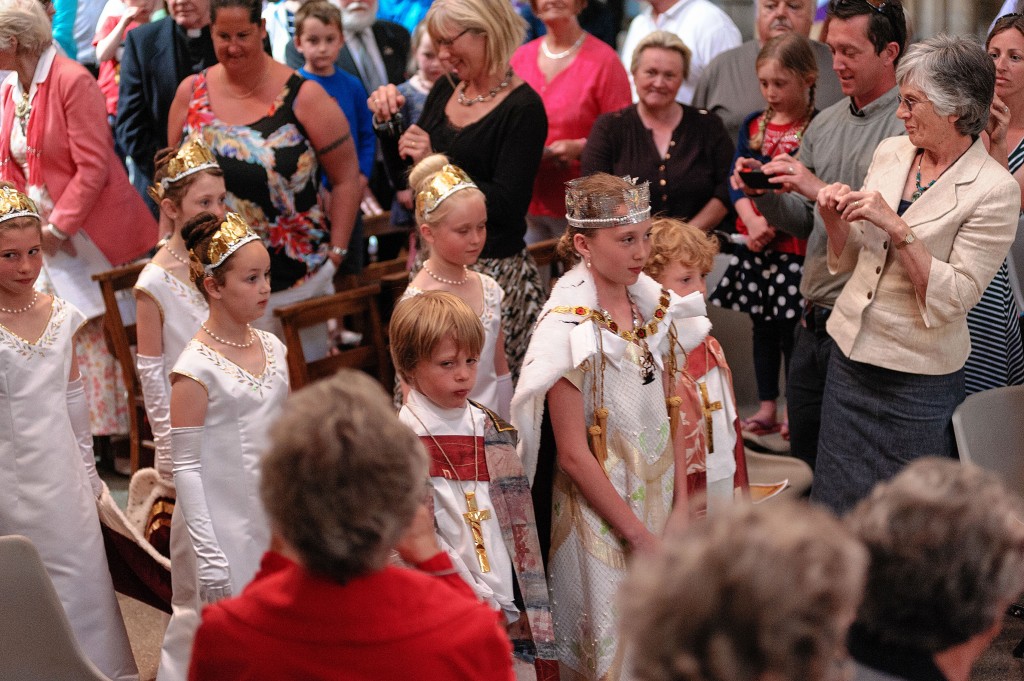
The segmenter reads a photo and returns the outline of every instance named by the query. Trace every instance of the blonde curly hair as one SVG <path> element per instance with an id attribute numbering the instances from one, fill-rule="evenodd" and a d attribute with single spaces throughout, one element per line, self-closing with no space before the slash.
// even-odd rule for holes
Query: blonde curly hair
<path id="1" fill-rule="evenodd" d="M 660 217 L 653 220 L 651 235 L 651 253 L 643 271 L 653 278 L 658 280 L 666 266 L 674 262 L 678 262 L 687 267 L 694 267 L 705 277 L 713 267 L 715 257 L 719 251 L 719 246 L 716 238 L 707 234 L 702 230 L 678 219 Z"/>

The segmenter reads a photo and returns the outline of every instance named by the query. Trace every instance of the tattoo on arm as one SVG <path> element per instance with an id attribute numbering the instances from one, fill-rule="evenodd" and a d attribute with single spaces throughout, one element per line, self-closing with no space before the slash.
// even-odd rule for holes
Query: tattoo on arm
<path id="1" fill-rule="evenodd" d="M 332 151 L 351 139 L 351 132 L 346 132 L 346 133 L 334 141 L 325 146 L 315 151 L 318 156 L 322 156 Z"/>

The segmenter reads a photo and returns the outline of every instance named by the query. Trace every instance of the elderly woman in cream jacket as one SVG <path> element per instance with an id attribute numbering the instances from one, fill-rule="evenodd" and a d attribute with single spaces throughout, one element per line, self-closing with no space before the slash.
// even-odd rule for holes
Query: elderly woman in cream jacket
<path id="1" fill-rule="evenodd" d="M 829 267 L 833 272 L 853 271 L 826 326 L 841 352 L 832 354 L 822 407 L 822 424 L 812 498 L 842 514 L 867 494 L 876 482 L 894 476 L 908 461 L 925 455 L 957 456 L 950 415 L 964 398 L 964 365 L 972 348 L 966 318 L 969 310 L 976 305 L 1005 258 L 1015 234 L 1021 189 L 1006 170 L 989 156 L 979 135 L 985 126 L 996 80 L 992 63 L 978 43 L 965 39 L 940 35 L 910 47 L 896 70 L 901 99 L 897 112 L 909 135 L 884 140 L 876 150 L 862 191 L 840 184 L 827 185 L 816 199 L 829 236 Z"/>

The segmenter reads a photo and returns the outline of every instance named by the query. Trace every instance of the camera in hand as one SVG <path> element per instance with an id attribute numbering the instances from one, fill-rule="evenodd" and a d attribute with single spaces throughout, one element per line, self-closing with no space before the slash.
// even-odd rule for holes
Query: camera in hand
<path id="1" fill-rule="evenodd" d="M 407 185 L 407 173 L 411 163 L 399 155 L 398 144 L 399 139 L 406 129 L 404 118 L 401 112 L 395 112 L 389 120 L 381 122 L 374 121 L 374 130 L 380 143 L 381 158 L 388 178 L 395 190 L 405 189 Z"/>
<path id="2" fill-rule="evenodd" d="M 759 170 L 741 170 L 739 176 L 747 187 L 754 189 L 779 189 L 781 185 L 770 183 L 769 178 L 773 177 Z"/>

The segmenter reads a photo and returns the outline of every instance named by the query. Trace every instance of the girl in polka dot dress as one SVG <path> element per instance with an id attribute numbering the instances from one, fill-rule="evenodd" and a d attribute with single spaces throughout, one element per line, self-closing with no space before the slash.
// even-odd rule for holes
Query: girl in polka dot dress
<path id="1" fill-rule="evenodd" d="M 738 245 L 722 280 L 710 298 L 713 304 L 750 314 L 753 322 L 753 355 L 760 406 L 758 412 L 743 421 L 744 430 L 760 435 L 778 432 L 782 427 L 777 418 L 780 358 L 784 358 L 788 369 L 795 325 L 799 321 L 802 302 L 799 292 L 806 241 L 787 234 L 776 226 L 770 225 L 740 189 L 733 187 L 730 194 L 738 214 L 737 232 L 747 235 L 746 245 Z M 787 33 L 766 43 L 759 54 L 756 65 L 761 92 L 769 107 L 747 116 L 740 130 L 736 158 L 752 158 L 764 163 L 780 153 L 796 154 L 803 134 L 815 112 L 813 105 L 817 66 L 807 38 Z"/>

